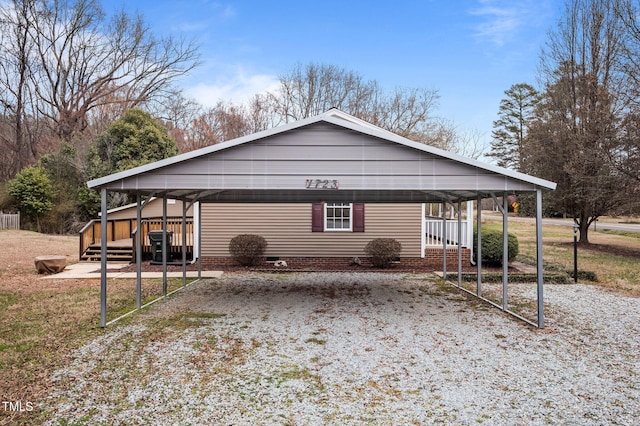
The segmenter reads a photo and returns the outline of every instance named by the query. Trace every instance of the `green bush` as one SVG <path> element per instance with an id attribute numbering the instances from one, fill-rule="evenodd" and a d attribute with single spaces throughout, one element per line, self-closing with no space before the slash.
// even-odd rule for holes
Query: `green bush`
<path id="1" fill-rule="evenodd" d="M 592 271 L 584 270 L 578 270 L 578 281 L 584 281 L 597 282 L 600 280 L 599 279 L 596 273 Z M 572 280 L 575 278 L 574 275 L 574 270 L 572 269 L 567 269 L 566 273 L 567 273 Z"/>
<path id="2" fill-rule="evenodd" d="M 509 283 L 537 283 L 537 274 L 533 273 L 511 272 L 508 277 Z M 570 280 L 567 274 L 555 272 L 557 273 L 544 273 L 544 284 L 569 284 Z M 503 279 L 501 272 L 496 273 L 486 272 L 482 274 L 482 282 L 487 283 L 501 283 Z M 477 274 L 471 273 L 463 273 L 461 277 L 463 282 L 477 282 Z M 457 281 L 457 273 L 447 274 L 447 279 L 452 282 Z"/>
<path id="3" fill-rule="evenodd" d="M 482 260 L 483 264 L 491 266 L 494 265 L 502 265 L 503 255 L 503 233 L 496 231 L 482 231 Z M 508 233 L 508 262 L 514 261 L 519 252 L 519 245 L 517 237 L 514 234 Z M 474 252 L 477 252 L 477 231 L 474 230 Z"/>
<path id="4" fill-rule="evenodd" d="M 21 212 L 27 217 L 35 222 L 37 226 L 37 229 L 40 233 L 40 219 L 45 215 L 51 211 L 54 206 L 53 200 L 54 194 L 54 188 L 50 178 L 42 167 L 38 166 L 30 166 L 21 170 L 16 177 L 8 182 L 8 192 L 16 201 Z"/>
<path id="5" fill-rule="evenodd" d="M 387 267 L 399 256 L 402 249 L 401 245 L 397 240 L 390 238 L 379 238 L 370 241 L 364 248 L 365 253 L 369 256 L 372 264 L 376 267 L 383 268 Z"/>
<path id="6" fill-rule="evenodd" d="M 229 251 L 231 255 L 237 262 L 243 266 L 251 266 L 256 264 L 262 257 L 267 247 L 267 242 L 262 236 L 250 234 L 241 234 L 232 238 L 229 244 Z"/>

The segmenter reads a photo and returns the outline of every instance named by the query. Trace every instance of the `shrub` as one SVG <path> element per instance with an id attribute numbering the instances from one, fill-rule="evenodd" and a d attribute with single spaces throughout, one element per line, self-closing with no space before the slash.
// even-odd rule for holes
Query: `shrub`
<path id="1" fill-rule="evenodd" d="M 251 266 L 257 263 L 263 255 L 267 247 L 267 243 L 263 236 L 249 234 L 241 234 L 232 238 L 229 244 L 229 252 L 234 259 L 243 266 Z"/>
<path id="2" fill-rule="evenodd" d="M 389 266 L 393 260 L 399 256 L 402 248 L 401 244 L 397 240 L 390 238 L 380 238 L 369 241 L 364 249 L 365 253 L 369 256 L 372 264 L 376 267 L 384 268 Z"/>
<path id="3" fill-rule="evenodd" d="M 482 262 L 487 265 L 502 265 L 503 255 L 503 233 L 498 231 L 482 231 Z M 519 252 L 519 245 L 517 237 L 514 234 L 508 233 L 508 262 L 514 261 Z M 477 252 L 477 231 L 474 231 L 474 252 Z"/>
<path id="4" fill-rule="evenodd" d="M 509 283 L 537 283 L 537 275 L 534 273 L 525 273 L 518 272 L 514 273 L 509 273 Z M 563 273 L 544 273 L 544 284 L 569 284 L 570 282 L 568 275 Z M 485 283 L 501 283 L 503 279 L 501 272 L 494 273 L 488 272 L 482 273 L 482 281 Z M 476 282 L 477 278 L 477 275 L 472 273 L 462 273 L 462 281 L 467 282 Z M 447 274 L 447 279 L 454 283 L 457 279 L 457 273 Z"/>
<path id="5" fill-rule="evenodd" d="M 14 179 L 8 182 L 8 194 L 15 198 L 20 209 L 25 215 L 36 222 L 38 231 L 40 232 L 40 218 L 52 210 L 54 206 L 53 199 L 54 188 L 50 178 L 42 167 L 38 166 L 30 166 L 21 170 Z"/>
<path id="6" fill-rule="evenodd" d="M 580 281 L 584 281 L 597 282 L 600 280 L 599 279 L 596 273 L 592 271 L 584 270 L 578 270 L 578 280 Z M 569 277 L 573 280 L 575 278 L 574 275 L 574 270 L 569 268 L 566 272 Z"/>

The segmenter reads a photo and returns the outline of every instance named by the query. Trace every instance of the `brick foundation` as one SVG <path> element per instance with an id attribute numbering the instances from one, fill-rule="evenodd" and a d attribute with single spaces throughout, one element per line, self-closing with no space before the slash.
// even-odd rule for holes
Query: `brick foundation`
<path id="1" fill-rule="evenodd" d="M 287 269 L 308 270 L 345 270 L 354 269 L 352 262 L 352 258 L 336 257 L 282 257 L 278 259 L 287 262 Z M 443 262 L 443 253 L 442 249 L 434 249 L 425 249 L 425 258 L 415 258 L 401 257 L 399 262 L 394 263 L 394 269 L 409 270 L 413 269 L 428 270 L 441 270 Z M 231 257 L 206 257 L 202 259 L 203 265 L 206 269 L 228 269 L 237 268 L 237 265 Z M 453 269 L 457 268 L 458 260 L 457 248 L 447 249 L 447 269 Z M 470 249 L 463 249 L 462 254 L 462 266 L 465 267 L 471 266 L 470 261 Z M 253 267 L 256 268 L 271 267 L 272 262 L 265 261 Z M 370 267 L 371 265 L 366 257 L 360 258 L 364 267 Z"/>
<path id="2" fill-rule="evenodd" d="M 427 248 L 425 251 L 425 258 L 421 259 L 428 265 L 441 269 L 443 262 L 443 250 L 438 248 Z M 457 268 L 458 262 L 458 248 L 449 248 L 446 250 L 447 268 Z M 471 266 L 471 249 L 462 249 L 462 267 Z"/>

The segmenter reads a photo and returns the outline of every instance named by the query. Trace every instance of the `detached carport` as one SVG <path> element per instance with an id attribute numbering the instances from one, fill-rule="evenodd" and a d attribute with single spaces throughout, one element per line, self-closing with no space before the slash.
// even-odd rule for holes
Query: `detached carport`
<path id="1" fill-rule="evenodd" d="M 504 263 L 503 270 L 503 304 L 499 308 L 510 313 L 507 301 L 508 281 L 507 258 L 507 196 L 522 193 L 534 193 L 536 202 L 537 322 L 531 324 L 544 328 L 542 238 L 542 190 L 555 188 L 555 183 L 460 156 L 398 136 L 340 111 L 333 109 L 321 115 L 187 153 L 87 182 L 89 187 L 101 191 L 102 229 L 107 229 L 107 197 L 110 192 L 124 193 L 136 198 L 138 207 L 137 222 L 140 229 L 143 200 L 152 197 L 162 198 L 166 209 L 166 199 L 178 199 L 184 202 L 184 216 L 189 206 L 220 202 L 247 203 L 316 203 L 320 202 L 351 203 L 441 203 L 455 207 L 460 227 L 461 206 L 463 202 L 502 197 Z M 107 292 L 106 238 L 102 238 L 101 297 L 101 326 L 106 326 Z M 481 244 L 478 244 L 477 261 L 478 278 L 476 296 L 481 297 Z M 141 257 L 137 252 L 137 308 L 140 308 Z M 197 223 L 198 245 L 197 260 L 202 261 L 201 225 Z M 446 254 L 447 237 L 442 237 L 444 253 L 443 270 L 445 280 L 447 275 Z M 477 209 L 478 239 L 481 239 L 481 210 Z M 461 279 L 461 252 L 458 248 L 458 287 Z M 163 253 L 164 291 L 166 295 L 166 253 Z M 183 255 L 183 285 L 186 277 L 186 259 Z"/>

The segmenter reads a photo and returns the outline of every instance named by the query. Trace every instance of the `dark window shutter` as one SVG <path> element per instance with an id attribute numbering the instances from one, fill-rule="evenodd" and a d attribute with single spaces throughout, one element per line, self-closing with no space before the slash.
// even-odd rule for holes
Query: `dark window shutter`
<path id="1" fill-rule="evenodd" d="M 312 203 L 312 232 L 324 232 L 324 203 Z"/>
<path id="2" fill-rule="evenodd" d="M 365 232 L 365 220 L 364 203 L 352 203 L 353 213 L 353 226 L 352 228 L 353 232 Z"/>

